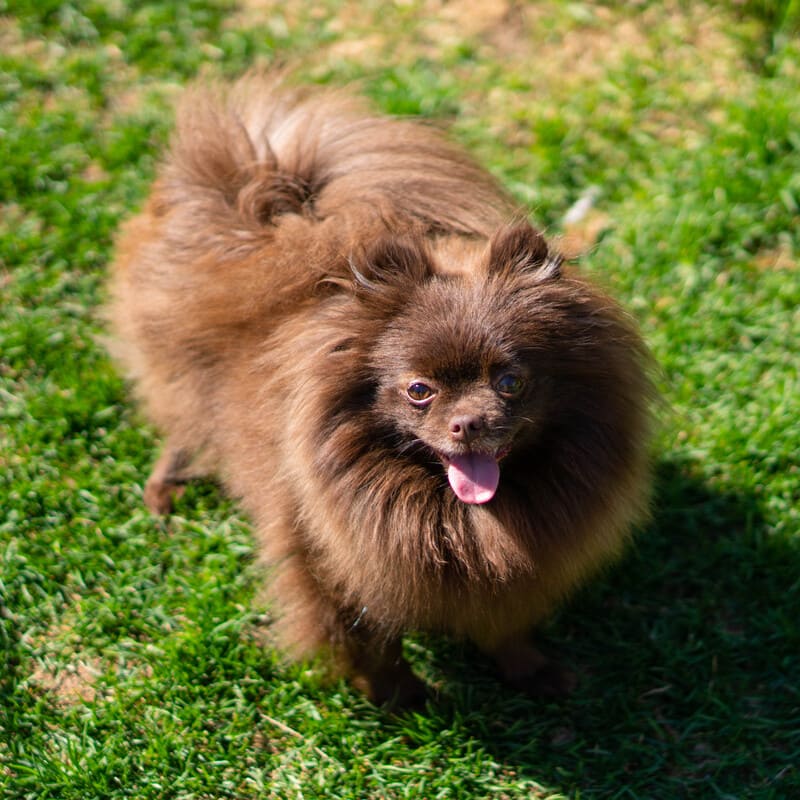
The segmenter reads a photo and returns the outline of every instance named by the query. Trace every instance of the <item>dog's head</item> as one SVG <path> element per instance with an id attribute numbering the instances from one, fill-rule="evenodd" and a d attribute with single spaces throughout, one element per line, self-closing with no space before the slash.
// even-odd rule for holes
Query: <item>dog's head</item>
<path id="1" fill-rule="evenodd" d="M 408 452 L 425 453 L 432 464 L 440 463 L 453 491 L 464 503 L 481 504 L 490 501 L 498 489 L 502 460 L 533 440 L 552 416 L 551 409 L 557 401 L 553 351 L 561 337 L 555 318 L 565 312 L 553 306 L 554 297 L 563 297 L 560 257 L 550 253 L 542 237 L 525 223 L 499 231 L 487 247 L 477 251 L 475 269 L 460 274 L 457 265 L 437 263 L 435 252 L 422 242 L 411 239 L 390 239 L 375 245 L 354 270 L 361 299 L 389 320 L 374 344 L 371 359 L 378 386 L 376 407 L 383 420 L 400 433 L 399 446 Z"/>

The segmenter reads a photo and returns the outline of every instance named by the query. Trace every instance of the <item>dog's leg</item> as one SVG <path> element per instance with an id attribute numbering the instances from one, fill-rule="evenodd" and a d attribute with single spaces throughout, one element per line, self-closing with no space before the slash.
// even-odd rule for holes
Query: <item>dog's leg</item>
<path id="1" fill-rule="evenodd" d="M 346 646 L 348 659 L 350 663 L 351 680 L 354 686 L 365 693 L 370 700 L 377 705 L 383 705 L 391 709 L 402 709 L 420 705 L 428 695 L 424 682 L 416 676 L 402 654 L 402 642 L 399 637 L 386 642 L 363 632 L 358 635 L 349 635 Z"/>
<path id="2" fill-rule="evenodd" d="M 346 610 L 339 607 L 331 595 L 323 591 L 303 555 L 295 550 L 279 560 L 268 589 L 266 599 L 274 604 L 275 612 L 271 627 L 274 644 L 300 662 L 323 656 L 328 666 L 330 677 L 345 677 L 374 703 L 395 708 L 409 707 L 420 703 L 426 695 L 425 683 L 415 676 L 402 654 L 401 637 L 388 637 L 371 626 L 368 608 Z M 279 534 L 273 526 L 270 532 L 274 540 Z"/>
<path id="3" fill-rule="evenodd" d="M 166 515 L 172 511 L 173 499 L 184 491 L 186 483 L 193 477 L 188 471 L 192 458 L 186 449 L 174 447 L 168 443 L 155 465 L 145 485 L 144 492 L 144 502 L 153 514 Z"/>
<path id="4" fill-rule="evenodd" d="M 500 673 L 504 681 L 515 689 L 534 696 L 545 697 L 556 697 L 568 694 L 574 689 L 576 682 L 574 673 L 543 655 L 533 644 L 523 637 L 515 637 L 487 650 L 497 664 Z"/>

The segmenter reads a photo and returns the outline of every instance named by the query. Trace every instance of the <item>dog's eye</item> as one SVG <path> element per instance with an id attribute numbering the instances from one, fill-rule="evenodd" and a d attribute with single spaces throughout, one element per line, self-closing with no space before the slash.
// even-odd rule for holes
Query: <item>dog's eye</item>
<path id="1" fill-rule="evenodd" d="M 435 395 L 435 391 L 431 387 L 424 383 L 420 382 L 412 382 L 406 390 L 407 397 L 414 405 L 421 406 L 426 406 L 432 401 Z"/>
<path id="2" fill-rule="evenodd" d="M 495 390 L 502 396 L 508 398 L 513 398 L 519 395 L 522 391 L 525 384 L 522 377 L 513 373 L 506 373 L 499 378 L 495 383 Z"/>

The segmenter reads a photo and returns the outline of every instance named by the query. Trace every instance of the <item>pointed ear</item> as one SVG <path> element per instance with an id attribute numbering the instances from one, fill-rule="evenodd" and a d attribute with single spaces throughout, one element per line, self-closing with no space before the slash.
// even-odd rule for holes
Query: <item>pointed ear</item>
<path id="1" fill-rule="evenodd" d="M 488 270 L 489 274 L 511 274 L 522 272 L 534 275 L 538 281 L 556 280 L 560 277 L 563 258 L 557 253 L 551 252 L 543 236 L 527 222 L 518 222 L 502 228 L 495 233 L 490 244 Z"/>
<path id="2" fill-rule="evenodd" d="M 434 274 L 429 252 L 423 240 L 409 236 L 394 236 L 386 235 L 368 244 L 361 250 L 352 254 L 349 260 L 349 264 L 357 293 L 384 293 L 393 289 L 412 286 L 424 282 Z"/>

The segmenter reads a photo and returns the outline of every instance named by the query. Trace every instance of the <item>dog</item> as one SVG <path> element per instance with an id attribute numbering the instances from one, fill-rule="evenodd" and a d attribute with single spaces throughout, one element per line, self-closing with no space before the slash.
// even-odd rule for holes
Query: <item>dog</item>
<path id="1" fill-rule="evenodd" d="M 379 116 L 344 91 L 297 87 L 285 76 L 255 71 L 231 84 L 194 85 L 179 104 L 175 137 L 144 208 L 122 230 L 112 271 L 108 312 L 116 356 L 146 413 L 167 440 L 144 491 L 145 502 L 156 513 L 169 513 L 174 495 L 191 479 L 213 474 L 251 517 L 277 617 L 273 625 L 280 648 L 299 660 L 321 654 L 377 703 L 418 701 L 426 688 L 401 655 L 401 638 L 407 631 L 431 631 L 471 641 L 496 661 L 502 678 L 519 690 L 548 694 L 569 689 L 572 675 L 538 651 L 528 635 L 572 590 L 620 553 L 634 528 L 647 518 L 651 483 L 649 451 L 654 393 L 648 352 L 634 322 L 602 289 L 567 265 L 491 176 L 436 128 L 423 122 Z"/>

